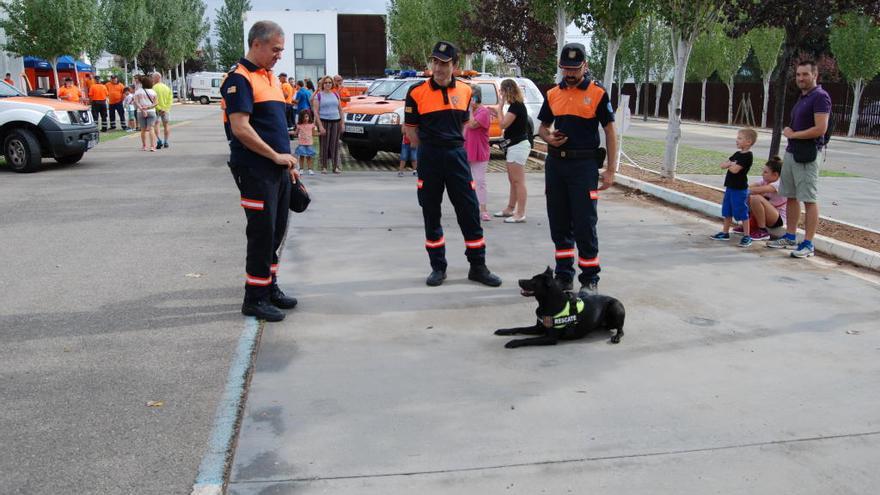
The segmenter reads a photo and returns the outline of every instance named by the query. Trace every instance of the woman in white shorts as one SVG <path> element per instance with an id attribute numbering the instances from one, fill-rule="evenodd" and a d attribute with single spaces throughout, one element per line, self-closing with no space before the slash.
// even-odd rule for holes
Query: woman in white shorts
<path id="1" fill-rule="evenodd" d="M 499 115 L 503 115 L 500 122 L 500 126 L 504 131 L 504 138 L 506 145 L 506 166 L 510 187 L 510 193 L 507 207 L 495 213 L 495 217 L 503 217 L 505 223 L 521 223 L 526 221 L 526 211 L 527 191 L 525 181 L 525 165 L 531 150 L 528 127 L 529 117 L 524 102 L 523 92 L 513 79 L 505 79 L 501 84 L 500 91 L 502 100 L 499 106 Z M 503 113 L 503 103 L 509 104 L 507 112 Z"/>
<path id="2" fill-rule="evenodd" d="M 137 109 L 137 119 L 141 134 L 142 146 L 142 151 L 156 151 L 156 141 L 157 137 L 155 133 L 156 113 L 157 96 L 154 90 L 152 89 L 153 83 L 151 76 L 140 76 L 141 88 L 137 89 L 134 94 L 134 102 Z M 149 133 L 149 147 L 148 149 L 147 136 Z"/>

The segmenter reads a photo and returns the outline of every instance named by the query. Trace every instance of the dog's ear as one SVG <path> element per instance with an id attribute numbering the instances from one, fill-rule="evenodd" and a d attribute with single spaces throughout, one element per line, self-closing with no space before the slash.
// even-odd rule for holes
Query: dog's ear
<path id="1" fill-rule="evenodd" d="M 552 278 L 553 274 L 553 269 L 552 271 L 551 267 L 547 266 L 546 271 L 545 269 L 544 275 L 551 276 Z"/>

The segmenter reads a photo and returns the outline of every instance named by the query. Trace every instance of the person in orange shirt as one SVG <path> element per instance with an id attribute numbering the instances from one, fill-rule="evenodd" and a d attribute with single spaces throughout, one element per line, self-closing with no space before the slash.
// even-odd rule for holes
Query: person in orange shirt
<path id="1" fill-rule="evenodd" d="M 341 75 L 335 75 L 333 78 L 334 85 L 333 92 L 336 93 L 340 100 L 342 108 L 345 108 L 351 99 L 349 94 L 348 89 L 343 86 L 343 79 Z"/>
<path id="2" fill-rule="evenodd" d="M 91 101 L 91 110 L 93 122 L 97 125 L 99 115 L 101 118 L 101 132 L 107 132 L 107 121 L 108 113 L 107 108 L 108 88 L 101 81 L 99 77 L 95 77 L 95 81 L 88 90 L 88 96 Z"/>
<path id="3" fill-rule="evenodd" d="M 294 110 L 292 106 L 293 101 L 293 97 L 295 93 L 293 86 L 290 85 L 286 73 L 283 72 L 279 74 L 279 79 L 286 106 L 285 113 L 288 129 L 292 129 L 294 126 Z"/>
<path id="4" fill-rule="evenodd" d="M 58 91 L 58 98 L 61 100 L 80 104 L 82 96 L 78 87 L 72 84 L 72 80 L 69 76 L 64 79 L 64 85 Z"/>
<path id="5" fill-rule="evenodd" d="M 4 80 L 4 82 L 5 82 L 11 86 L 15 87 L 15 85 L 14 81 L 11 77 L 11 73 L 6 73 Z"/>
<path id="6" fill-rule="evenodd" d="M 111 75 L 110 81 L 104 85 L 108 91 L 110 130 L 116 130 L 116 116 L 119 115 L 120 124 L 123 131 L 127 131 L 127 127 L 123 105 L 123 92 L 126 86 L 119 82 L 117 75 Z"/>

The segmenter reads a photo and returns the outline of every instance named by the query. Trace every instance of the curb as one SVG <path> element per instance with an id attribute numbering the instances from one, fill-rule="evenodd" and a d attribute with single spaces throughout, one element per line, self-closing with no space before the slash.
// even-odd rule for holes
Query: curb
<path id="1" fill-rule="evenodd" d="M 673 204 L 714 217 L 721 218 L 721 205 L 665 188 L 624 175 L 618 172 L 615 177 L 615 183 L 633 189 L 641 191 L 669 203 Z M 880 272 L 880 253 L 820 235 L 815 235 L 813 242 L 816 250 L 823 253 L 851 263 L 855 265 Z M 798 233 L 804 234 L 799 228 Z"/>
<path id="2" fill-rule="evenodd" d="M 237 429 L 244 407 L 244 400 L 246 396 L 246 386 L 252 373 L 257 344 L 263 327 L 254 317 L 247 317 L 229 371 L 223 396 L 216 409 L 214 423 L 207 450 L 201 462 L 191 495 L 222 495 L 225 482 L 226 468 L 231 458 Z"/>

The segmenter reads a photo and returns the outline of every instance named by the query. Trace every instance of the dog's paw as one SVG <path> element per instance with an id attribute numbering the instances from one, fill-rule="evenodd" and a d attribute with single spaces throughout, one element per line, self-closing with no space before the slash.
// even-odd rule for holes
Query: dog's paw
<path id="1" fill-rule="evenodd" d="M 612 336 L 610 340 L 610 341 L 612 344 L 616 344 L 620 343 L 622 336 L 622 334 L 618 332 L 618 333 Z"/>
<path id="2" fill-rule="evenodd" d="M 514 341 L 510 341 L 505 344 L 505 348 L 511 349 L 520 347 L 521 343 L 517 340 L 512 340 Z"/>
<path id="3" fill-rule="evenodd" d="M 515 331 L 512 329 L 499 329 L 494 332 L 495 335 L 501 335 L 505 336 L 510 335 L 514 335 Z"/>

